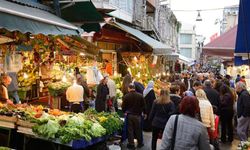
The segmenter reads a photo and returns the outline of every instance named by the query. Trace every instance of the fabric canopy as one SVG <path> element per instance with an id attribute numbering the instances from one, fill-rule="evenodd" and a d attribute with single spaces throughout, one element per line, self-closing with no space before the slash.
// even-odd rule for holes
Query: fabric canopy
<path id="1" fill-rule="evenodd" d="M 138 30 L 125 25 L 117 22 L 115 22 L 114 25 L 118 26 L 118 27 L 126 32 L 127 32 L 132 35 L 134 36 L 148 45 L 153 49 L 153 54 L 158 55 L 164 55 L 171 54 L 171 47 L 164 44 L 154 39 L 149 36 Z"/>
<path id="2" fill-rule="evenodd" d="M 84 31 L 89 33 L 90 32 L 94 31 L 95 32 L 99 32 L 101 29 L 101 27 L 99 23 L 84 23 L 81 27 Z"/>
<path id="3" fill-rule="evenodd" d="M 41 10 L 36 8 L 32 8 L 30 7 L 17 4 L 3 0 L 1 1 L 0 2 L 0 17 L 1 19 L 0 24 L 0 28 L 4 28 L 11 31 L 19 31 L 23 33 L 27 33 L 28 32 L 33 34 L 37 34 L 41 33 L 47 35 L 51 34 L 52 35 L 79 35 L 79 31 L 77 27 L 58 17 L 57 16 L 46 11 Z"/>
<path id="4" fill-rule="evenodd" d="M 224 33 L 214 40 L 207 44 L 202 48 L 202 53 L 203 51 L 204 55 L 211 56 L 218 56 L 234 57 L 234 52 L 236 37 L 237 30 L 237 26 L 235 26 Z"/>
<path id="5" fill-rule="evenodd" d="M 178 53 L 172 52 L 171 54 L 167 55 L 167 59 L 171 61 L 174 61 L 178 60 L 185 64 L 190 65 L 194 62 L 194 59 L 188 58 Z"/>
<path id="6" fill-rule="evenodd" d="M 95 23 L 104 21 L 103 17 L 102 16 L 96 9 L 92 2 L 89 0 L 73 0 L 69 3 L 72 3 L 72 5 L 65 3 L 61 3 L 62 7 L 61 11 L 62 17 L 63 18 L 68 21 L 70 22 L 79 23 L 95 22 Z"/>
<path id="7" fill-rule="evenodd" d="M 249 56 L 250 48 L 250 9 L 250 1 L 248 0 L 240 0 L 239 12 L 238 25 L 237 37 L 236 41 L 235 52 L 235 65 L 239 65 L 250 64 Z"/>
<path id="8" fill-rule="evenodd" d="M 17 3 L 31 7 L 36 8 L 47 11 L 52 12 L 53 12 L 53 8 L 52 10 L 51 8 L 47 6 L 31 0 L 9 0 L 12 1 L 16 3 Z"/>

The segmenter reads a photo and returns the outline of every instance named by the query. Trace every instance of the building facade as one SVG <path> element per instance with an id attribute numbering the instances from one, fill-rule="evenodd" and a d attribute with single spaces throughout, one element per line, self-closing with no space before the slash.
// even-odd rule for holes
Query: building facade
<path id="1" fill-rule="evenodd" d="M 223 17 L 221 22 L 220 23 L 221 31 L 220 31 L 222 35 L 224 33 L 238 24 L 238 18 L 239 6 L 237 5 L 232 5 L 234 6 L 225 7 L 223 10 Z"/>
<path id="2" fill-rule="evenodd" d="M 160 5 L 158 14 L 156 21 L 156 25 L 161 38 L 162 42 L 168 45 L 172 48 L 174 52 L 177 52 L 178 48 L 178 33 L 179 23 L 176 18 L 172 11 L 168 6 L 169 5 Z"/>
<path id="3" fill-rule="evenodd" d="M 180 30 L 178 42 L 179 44 L 179 50 L 178 52 L 182 55 L 188 58 L 192 59 L 196 59 L 197 55 L 196 42 L 196 35 L 195 26 L 193 25 L 186 24 L 182 24 L 181 30 Z"/>
<path id="4" fill-rule="evenodd" d="M 175 16 L 171 10 L 167 5 L 161 5 L 160 0 L 92 0 L 97 9 L 102 10 L 112 9 L 115 11 L 109 12 L 109 16 L 110 15 L 130 23 L 134 25 L 139 29 L 158 40 L 172 47 L 177 52 L 178 38 L 178 22 Z"/>

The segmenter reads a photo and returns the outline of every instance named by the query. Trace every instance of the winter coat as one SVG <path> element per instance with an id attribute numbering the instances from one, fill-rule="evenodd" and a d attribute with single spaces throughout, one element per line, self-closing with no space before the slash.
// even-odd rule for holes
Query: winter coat
<path id="1" fill-rule="evenodd" d="M 106 103 L 107 100 L 107 96 L 109 95 L 109 90 L 107 86 L 108 85 L 105 85 L 101 83 L 100 83 L 97 88 L 97 93 L 95 103 L 95 107 L 98 112 L 106 111 L 107 108 L 106 107 L 107 103 L 106 105 L 107 101 Z"/>
<path id="2" fill-rule="evenodd" d="M 174 113 L 175 109 L 174 103 L 172 102 L 165 104 L 160 104 L 155 101 L 153 104 L 151 112 L 149 116 L 149 120 L 152 121 L 152 126 L 162 129 L 164 129 L 165 126 L 170 116 Z"/>

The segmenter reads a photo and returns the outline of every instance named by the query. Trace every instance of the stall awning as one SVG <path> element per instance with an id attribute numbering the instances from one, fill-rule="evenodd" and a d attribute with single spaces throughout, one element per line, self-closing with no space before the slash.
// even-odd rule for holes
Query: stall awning
<path id="1" fill-rule="evenodd" d="M 238 28 L 236 41 L 235 52 L 235 65 L 239 65 L 250 64 L 250 58 L 249 60 L 250 54 L 249 56 L 250 50 L 250 11 L 249 13 L 250 7 L 250 1 L 248 0 L 240 0 L 239 12 L 238 23 Z"/>
<path id="2" fill-rule="evenodd" d="M 103 22 L 104 20 L 102 16 L 97 10 L 91 0 L 73 0 L 66 2 L 60 1 L 62 7 L 61 10 L 62 18 L 70 22 L 79 23 L 92 23 Z"/>
<path id="3" fill-rule="evenodd" d="M 11 31 L 19 31 L 23 33 L 27 33 L 28 32 L 33 34 L 37 34 L 41 33 L 47 35 L 51 34 L 52 35 L 78 35 L 79 31 L 77 27 L 53 14 L 43 10 L 22 5 L 17 4 L 3 0 L 1 1 L 0 2 L 0 28 L 4 28 Z"/>
<path id="4" fill-rule="evenodd" d="M 145 43 L 151 47 L 152 47 L 153 51 L 153 54 L 158 55 L 164 55 L 171 54 L 171 47 L 164 44 L 154 39 L 149 36 L 138 30 L 125 25 L 117 22 L 116 22 L 113 24 L 117 26 L 121 29 L 125 31 L 134 36 Z"/>
<path id="5" fill-rule="evenodd" d="M 234 54 L 235 43 L 236 39 L 237 27 L 237 25 L 221 35 L 217 38 L 204 46 L 202 49 L 203 54 L 209 56 L 224 56 L 233 58 Z"/>
<path id="6" fill-rule="evenodd" d="M 53 9 L 45 5 L 41 4 L 37 2 L 35 2 L 31 0 L 9 0 L 12 1 L 16 3 L 17 3 L 31 7 L 36 8 L 47 11 L 52 12 L 53 12 Z"/>
<path id="7" fill-rule="evenodd" d="M 188 58 L 178 53 L 172 52 L 171 54 L 167 55 L 166 56 L 167 60 L 171 61 L 175 61 L 178 60 L 185 64 L 190 65 L 194 62 L 194 59 Z"/>

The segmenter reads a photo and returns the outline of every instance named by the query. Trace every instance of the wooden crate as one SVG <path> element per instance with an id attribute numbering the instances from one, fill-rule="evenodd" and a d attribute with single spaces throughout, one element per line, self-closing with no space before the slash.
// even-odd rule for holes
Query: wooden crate
<path id="1" fill-rule="evenodd" d="M 1 121 L 0 119 L 0 128 L 3 127 L 3 128 L 14 129 L 16 127 L 14 122 Z"/>
<path id="2" fill-rule="evenodd" d="M 11 117 L 2 115 L 0 117 L 0 121 L 10 122 L 15 123 L 17 122 L 17 117 L 15 116 Z"/>
<path id="3" fill-rule="evenodd" d="M 16 123 L 17 125 L 22 127 L 31 128 L 35 125 L 37 124 L 33 123 L 32 123 L 28 121 L 21 120 L 19 119 Z"/>
<path id="4" fill-rule="evenodd" d="M 28 135 L 35 136 L 37 136 L 33 133 L 31 128 L 23 127 L 19 126 L 17 129 L 17 130 L 18 133 L 22 133 Z"/>

